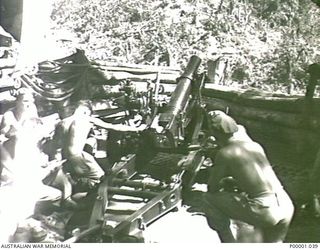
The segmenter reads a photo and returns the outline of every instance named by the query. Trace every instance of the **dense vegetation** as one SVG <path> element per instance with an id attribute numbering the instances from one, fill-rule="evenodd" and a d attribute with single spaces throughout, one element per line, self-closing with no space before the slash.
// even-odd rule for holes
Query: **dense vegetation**
<path id="1" fill-rule="evenodd" d="M 229 84 L 237 82 L 243 85 L 259 86 L 273 90 L 294 84 L 302 86 L 307 82 L 307 76 L 305 72 L 307 65 L 320 61 L 320 9 L 315 2 L 308 0 L 162 0 L 148 0 L 142 1 L 128 0 L 55 0 L 52 16 L 55 29 L 64 28 L 75 33 L 78 41 L 77 46 L 85 50 L 90 59 L 101 59 L 111 61 L 141 63 L 159 65 L 182 66 L 192 54 L 198 54 L 206 60 L 220 58 Z"/>

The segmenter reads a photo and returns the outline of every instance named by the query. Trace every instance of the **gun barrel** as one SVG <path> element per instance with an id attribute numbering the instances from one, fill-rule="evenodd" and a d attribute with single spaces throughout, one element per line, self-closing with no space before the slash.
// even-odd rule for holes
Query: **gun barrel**
<path id="1" fill-rule="evenodd" d="M 198 56 L 193 55 L 190 59 L 185 70 L 179 79 L 176 87 L 172 95 L 164 113 L 160 114 L 159 121 L 159 125 L 164 126 L 162 127 L 170 126 L 175 119 L 177 115 L 178 115 L 183 111 L 191 93 L 192 87 L 192 79 L 198 68 L 200 66 L 201 60 Z"/>
<path id="2" fill-rule="evenodd" d="M 192 80 L 194 74 L 195 74 L 199 67 L 201 62 L 201 58 L 195 55 L 193 55 L 190 59 L 186 67 L 186 68 L 180 78 L 190 78 L 188 79 Z"/>

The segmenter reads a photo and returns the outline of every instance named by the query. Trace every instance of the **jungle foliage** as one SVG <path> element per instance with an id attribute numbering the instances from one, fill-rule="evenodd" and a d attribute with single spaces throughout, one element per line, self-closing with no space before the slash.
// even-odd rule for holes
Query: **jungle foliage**
<path id="1" fill-rule="evenodd" d="M 307 81 L 306 69 L 308 65 L 320 61 L 320 9 L 317 5 L 317 0 L 173 0 L 148 0 L 142 1 L 128 0 L 55 0 L 52 18 L 55 29 L 63 28 L 75 33 L 78 41 L 77 47 L 83 48 L 90 59 L 100 59 L 110 61 L 176 66 L 184 65 L 192 54 L 198 54 L 206 60 L 215 60 L 219 58 L 224 62 L 227 84 L 235 83 L 265 88 L 272 91 L 283 88 L 293 84 L 301 90 Z"/>

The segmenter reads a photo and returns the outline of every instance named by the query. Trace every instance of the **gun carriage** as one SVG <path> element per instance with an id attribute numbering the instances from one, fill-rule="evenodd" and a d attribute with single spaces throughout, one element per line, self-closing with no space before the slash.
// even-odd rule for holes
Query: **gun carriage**
<path id="1" fill-rule="evenodd" d="M 192 55 L 184 71 L 177 80 L 172 93 L 165 93 L 165 88 L 160 83 L 160 73 L 155 82 L 145 81 L 147 88 L 143 91 L 138 91 L 134 81 L 129 77 L 120 82 L 117 91 L 108 91 L 105 95 L 112 103 L 113 108 L 95 109 L 95 116 L 112 123 L 122 123 L 136 115 L 140 116 L 147 127 L 144 131 L 139 133 L 114 131 L 116 132 L 98 130 L 98 132 L 109 134 L 106 145 L 108 158 L 111 168 L 105 169 L 106 174 L 94 193 L 92 205 L 88 219 L 83 225 L 76 225 L 69 223 L 65 237 L 65 242 L 128 242 L 143 241 L 143 231 L 151 224 L 167 213 L 181 206 L 183 190 L 190 188 L 197 172 L 200 168 L 204 160 L 204 156 L 200 153 L 200 145 L 203 138 L 202 130 L 204 118 L 204 114 L 201 97 L 201 92 L 204 82 L 204 74 L 200 75 L 197 72 L 201 62 L 200 58 Z M 60 101 L 70 96 L 71 91 L 60 91 L 61 96 L 57 97 L 52 87 L 47 90 L 36 84 L 31 77 L 25 74 L 21 76 L 19 86 L 26 86 L 33 89 L 47 99 Z M 45 63 L 39 66 L 47 81 L 51 77 L 47 73 L 58 65 Z M 63 78 L 68 73 L 65 69 Z M 68 82 L 64 82 L 63 87 L 67 86 Z M 66 64 L 69 68 L 73 66 Z M 64 59 L 57 63 L 61 63 Z"/>
<path id="2" fill-rule="evenodd" d="M 196 173 L 199 169 L 204 159 L 198 149 L 194 150 L 193 146 L 200 143 L 201 130 L 203 119 L 200 91 L 204 80 L 196 74 L 202 59 L 192 56 L 184 72 L 177 80 L 176 86 L 167 103 L 161 100 L 161 91 L 156 84 L 154 91 L 147 90 L 145 95 L 138 96 L 128 81 L 124 85 L 122 89 L 125 93 L 125 97 L 122 103 L 130 113 L 134 110 L 139 113 L 139 109 L 143 111 L 142 115 L 146 117 L 147 129 L 138 135 L 133 136 L 129 134 L 123 135 L 117 148 L 124 152 L 130 152 L 125 155 L 121 155 L 120 160 L 116 160 L 99 187 L 97 192 L 87 228 L 78 234 L 69 238 L 66 242 L 72 242 L 89 240 L 93 235 L 103 241 L 108 242 L 139 241 L 143 238 L 142 233 L 150 224 L 179 206 L 182 200 L 182 189 L 190 187 Z M 137 143 L 135 149 L 131 146 L 131 151 L 125 149 L 133 138 Z"/>

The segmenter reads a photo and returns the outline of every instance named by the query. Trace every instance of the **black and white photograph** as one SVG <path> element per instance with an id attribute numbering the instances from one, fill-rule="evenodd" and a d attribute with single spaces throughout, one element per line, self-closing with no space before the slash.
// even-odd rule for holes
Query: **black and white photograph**
<path id="1" fill-rule="evenodd" d="M 235 248 L 246 245 L 263 246 L 267 243 L 278 243 L 275 247 L 318 249 L 320 245 L 320 125 L 320 0 L 25 0 L 0 0 L 0 248 L 75 248 L 87 246 L 101 248 L 122 246 L 126 248 L 162 245 L 169 247 L 218 248 L 231 245 L 225 243 L 251 243 L 247 244 L 230 244 Z"/>

